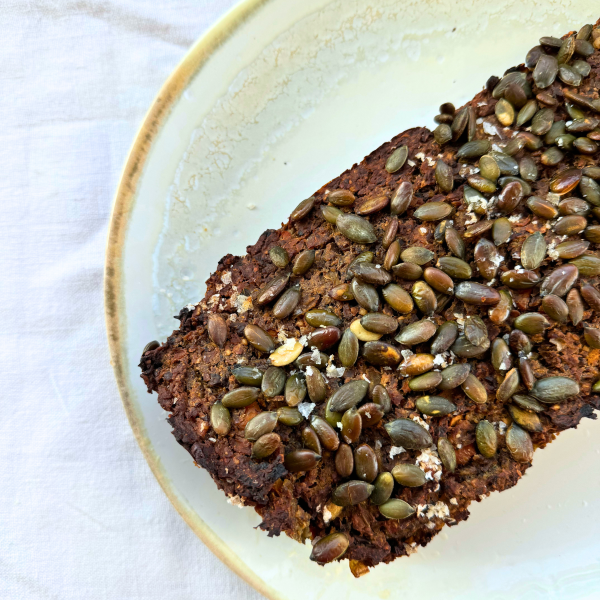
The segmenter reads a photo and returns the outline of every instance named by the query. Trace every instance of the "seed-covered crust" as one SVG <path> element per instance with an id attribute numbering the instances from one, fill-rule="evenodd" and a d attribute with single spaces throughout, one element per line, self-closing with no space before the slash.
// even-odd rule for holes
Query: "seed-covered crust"
<path id="1" fill-rule="evenodd" d="M 279 230 L 267 230 L 243 257 L 225 256 L 207 282 L 206 298 L 179 314 L 180 326 L 162 345 L 150 344 L 141 358 L 142 377 L 168 415 L 175 437 L 232 501 L 255 507 L 269 536 L 284 533 L 298 540 L 313 539 L 313 559 L 320 563 L 346 558 L 357 577 L 373 566 L 410 553 L 444 528 L 468 518 L 468 504 L 515 485 L 531 463 L 533 452 L 600 407 L 596 384 L 600 360 L 600 194 L 597 141 L 600 137 L 600 30 L 589 26 L 560 40 L 545 38 L 527 56 L 526 64 L 508 71 L 503 79 L 490 78 L 485 89 L 458 112 L 451 104 L 442 105 L 436 131 L 416 127 L 400 134 L 301 203 Z"/>

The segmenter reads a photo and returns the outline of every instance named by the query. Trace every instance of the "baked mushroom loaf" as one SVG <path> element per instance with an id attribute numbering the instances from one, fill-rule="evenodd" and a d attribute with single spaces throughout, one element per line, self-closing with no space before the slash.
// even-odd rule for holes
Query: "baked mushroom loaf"
<path id="1" fill-rule="evenodd" d="M 598 374 L 600 358 L 600 168 L 598 164 L 600 133 L 600 31 L 596 23 L 560 39 L 544 36 L 521 65 L 488 80 L 484 90 L 458 111 L 450 102 L 441 106 L 434 131 L 421 127 L 402 132 L 298 205 L 281 229 L 265 231 L 244 257 L 225 255 L 208 281 L 204 300 L 179 312 L 180 327 L 162 344 L 153 341 L 144 349 L 140 367 L 149 391 L 156 391 L 176 439 L 234 503 L 255 507 L 269 536 L 285 533 L 298 541 L 312 540 L 312 559 L 321 564 L 345 558 L 356 576 L 428 543 L 445 526 L 467 519 L 469 503 L 514 486 L 532 463 L 534 451 L 600 408 Z"/>

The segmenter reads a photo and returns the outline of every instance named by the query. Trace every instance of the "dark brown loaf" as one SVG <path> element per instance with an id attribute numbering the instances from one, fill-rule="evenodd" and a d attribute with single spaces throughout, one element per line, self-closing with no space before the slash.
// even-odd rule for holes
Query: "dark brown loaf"
<path id="1" fill-rule="evenodd" d="M 267 230 L 244 257 L 225 256 L 207 283 L 206 297 L 192 310 L 181 310 L 179 327 L 161 347 L 147 346 L 140 365 L 149 391 L 156 391 L 177 439 L 232 500 L 255 507 L 269 536 L 285 533 L 299 541 L 334 535 L 313 549 L 313 559 L 320 563 L 343 557 L 357 576 L 380 562 L 388 562 L 428 543 L 443 527 L 467 519 L 469 503 L 515 485 L 531 463 L 531 453 L 600 408 L 600 397 L 592 391 L 600 361 L 599 239 L 598 147 L 589 143 L 599 138 L 600 32 L 594 28 L 588 41 L 597 49 L 586 58 L 576 53 L 570 61 L 586 61 L 592 69 L 578 88 L 566 85 L 560 75 L 543 88 L 553 76 L 551 58 L 534 68 L 540 50 L 529 52 L 528 64 L 508 71 L 525 73 L 530 90 L 507 84 L 499 107 L 496 78 L 457 114 L 449 103 L 442 108 L 445 117 L 435 136 L 427 128 L 414 128 L 400 134 L 322 188 L 292 213 L 293 218 L 278 230 Z M 296 426 L 279 422 L 261 443 L 260 460 L 253 456 L 253 443 L 243 435 L 249 420 L 264 411 L 276 411 L 304 393 L 301 386 L 272 397 L 262 394 L 249 405 L 230 409 L 230 427 L 211 428 L 211 408 L 227 393 L 243 386 L 232 373 L 240 365 L 267 370 L 273 362 L 249 340 L 247 326 L 263 329 L 280 348 L 282 336 L 306 342 L 303 372 L 311 368 L 309 392 L 319 398 L 332 395 L 343 383 L 366 379 L 369 388 L 347 420 L 342 446 L 333 442 L 324 417 L 326 402 L 318 402 L 311 415 L 313 432 L 305 430 L 311 419 Z M 390 497 L 381 508 L 368 500 L 340 507 L 331 502 L 335 488 L 360 476 L 365 479 L 335 493 L 337 498 L 377 492 L 377 497 L 388 497 L 374 476 L 408 462 Z M 349 333 L 342 338 L 346 368 L 343 375 L 310 361 L 311 344 L 334 358 L 332 365 L 339 369 L 338 342 L 353 322 L 370 312 L 379 312 L 398 321 L 398 332 L 388 318 L 367 317 L 358 331 L 381 338 L 371 343 Z M 495 165 L 486 159 L 477 173 L 478 156 L 507 146 L 525 181 L 516 185 L 499 178 L 496 192 L 488 192 Z M 422 343 L 402 344 L 394 338 L 410 324 L 424 319 L 424 328 L 468 320 L 464 333 L 447 326 L 438 339 L 429 332 Z M 405 451 L 393 450 L 394 420 L 425 423 L 429 434 Z M 344 217 L 343 232 L 330 222 L 338 213 L 331 209 L 324 219 L 321 209 L 333 195 L 337 209 L 371 224 L 360 231 L 366 244 L 352 242 L 357 221 Z M 463 195 L 467 184 L 498 204 L 485 215 L 468 210 Z M 542 383 L 546 377 L 562 377 L 578 383 L 578 392 L 556 403 L 555 386 Z M 554 114 L 539 114 L 519 127 L 508 124 L 513 100 L 517 123 L 532 100 Z M 300 300 L 292 293 L 289 309 L 273 312 L 273 299 L 296 284 L 301 288 Z M 362 252 L 371 252 L 368 262 L 393 267 L 389 270 L 350 265 Z M 272 257 L 287 257 L 296 266 L 299 254 L 309 251 L 301 261 L 307 265 L 291 274 L 286 259 L 278 269 Z M 422 264 L 393 269 L 403 251 L 416 245 L 431 252 L 413 250 L 403 256 Z M 464 370 L 431 375 L 452 361 L 471 364 L 469 374 Z M 561 147 L 554 145 L 552 122 L 565 122 Z M 416 304 L 410 312 L 393 310 L 394 299 L 410 308 L 407 291 Z M 563 235 L 590 243 L 567 246 L 561 259 Z M 416 407 L 440 407 L 442 415 L 425 416 Z M 303 315 L 314 308 L 334 313 L 310 313 L 318 327 L 309 325 Z M 445 351 L 430 361 L 431 342 Z M 558 49 L 543 45 L 543 51 L 554 58 Z M 281 364 L 288 375 L 301 367 Z M 427 473 L 424 486 L 415 462 Z M 453 282 L 455 295 L 441 293 Z M 571 259 L 578 246 L 586 256 Z M 591 125 L 576 118 L 579 109 Z M 298 350 L 290 342 L 282 353 Z M 406 359 L 409 350 L 423 358 Z M 587 139 L 575 144 L 568 135 Z M 513 357 L 504 362 L 509 346 Z"/>

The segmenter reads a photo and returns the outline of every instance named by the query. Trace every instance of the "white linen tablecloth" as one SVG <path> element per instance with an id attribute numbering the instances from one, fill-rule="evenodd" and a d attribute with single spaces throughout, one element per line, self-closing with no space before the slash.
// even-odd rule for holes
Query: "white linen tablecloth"
<path id="1" fill-rule="evenodd" d="M 2 171 L 0 182 L 0 351 L 3 418 L 0 423 L 0 599 L 20 599 L 256 599 L 261 596 L 222 565 L 182 521 L 155 481 L 132 435 L 114 382 L 105 335 L 102 292 L 104 255 L 111 203 L 126 155 L 145 113 L 160 87 L 193 42 L 227 10 L 236 0 L 3 0 L 0 4 L 2 31 L 0 38 L 0 152 Z"/>

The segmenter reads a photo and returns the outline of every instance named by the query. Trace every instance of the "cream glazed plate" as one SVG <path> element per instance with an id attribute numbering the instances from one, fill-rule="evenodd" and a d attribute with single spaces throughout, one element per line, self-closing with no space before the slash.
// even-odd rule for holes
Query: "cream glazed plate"
<path id="1" fill-rule="evenodd" d="M 283 536 L 270 538 L 256 527 L 261 520 L 252 509 L 233 506 L 174 439 L 155 395 L 148 395 L 137 367 L 143 347 L 152 339 L 164 340 L 178 324 L 173 318 L 183 306 L 203 298 L 206 279 L 225 253 L 242 254 L 266 228 L 278 228 L 299 201 L 399 132 L 414 126 L 434 126 L 433 119 L 441 102 L 464 103 L 482 88 L 489 76 L 521 62 L 542 35 L 560 35 L 600 18 L 598 0 L 403 0 L 249 0 L 240 4 L 200 39 L 165 84 L 143 124 L 129 156 L 115 201 L 107 255 L 106 278 L 107 326 L 115 372 L 131 425 L 153 472 L 181 516 L 218 557 L 266 597 L 290 600 L 311 598 L 378 599 L 576 599 L 600 596 L 600 423 L 587 420 L 535 455 L 534 466 L 516 487 L 472 506 L 469 520 L 436 536 L 429 546 L 355 580 L 344 561 L 320 567 L 308 560 L 311 549 Z"/>

